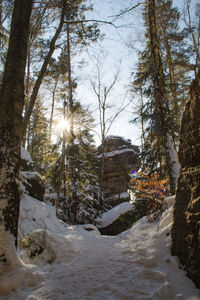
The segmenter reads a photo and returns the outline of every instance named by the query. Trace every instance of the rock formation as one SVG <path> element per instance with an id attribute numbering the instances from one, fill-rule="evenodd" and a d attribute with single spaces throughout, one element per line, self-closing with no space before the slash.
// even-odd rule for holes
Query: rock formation
<path id="1" fill-rule="evenodd" d="M 114 236 L 120 234 L 120 233 L 129 229 L 132 227 L 134 223 L 138 221 L 142 217 L 147 215 L 147 205 L 146 201 L 137 201 L 137 202 L 133 204 L 133 209 L 126 212 L 122 214 L 111 223 L 106 226 L 102 227 L 97 226 L 98 229 L 102 235 L 107 235 Z"/>
<path id="2" fill-rule="evenodd" d="M 190 101 L 187 102 L 183 116 L 180 135 L 179 159 L 181 165 L 181 169 L 176 193 L 174 209 L 174 220 L 172 228 L 172 254 L 177 255 L 180 261 L 185 268 L 189 277 L 191 278 L 198 288 L 200 288 L 200 71 L 191 85 L 190 96 Z"/>
<path id="3" fill-rule="evenodd" d="M 44 201 L 45 185 L 44 179 L 42 177 L 38 172 L 33 172 L 34 166 L 31 157 L 28 151 L 26 151 L 22 146 L 21 153 L 21 167 L 22 171 L 20 171 L 20 180 L 24 187 L 27 194 L 34 198 L 38 199 L 36 200 Z"/>
<path id="4" fill-rule="evenodd" d="M 104 168 L 103 189 L 105 193 L 106 197 L 111 205 L 113 206 L 125 201 L 129 200 L 129 195 L 127 191 L 129 183 L 129 173 L 138 168 L 139 162 L 138 153 L 139 155 L 139 147 L 131 144 L 131 141 L 118 136 L 108 136 L 105 141 L 104 152 L 105 150 L 104 157 L 105 157 Z M 98 149 L 99 157 L 101 157 L 101 150 L 102 152 L 101 145 Z"/>

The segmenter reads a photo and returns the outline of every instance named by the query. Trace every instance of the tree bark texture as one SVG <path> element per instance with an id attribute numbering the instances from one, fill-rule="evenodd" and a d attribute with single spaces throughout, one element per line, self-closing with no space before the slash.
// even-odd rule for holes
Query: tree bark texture
<path id="1" fill-rule="evenodd" d="M 14 6 L 10 35 L 9 45 L 7 57 L 0 95 L 0 274 L 2 273 L 12 265 L 14 244 L 9 241 L 17 241 L 19 209 L 20 200 L 17 179 L 20 162 L 20 151 L 22 136 L 22 115 L 24 103 L 24 81 L 27 51 L 27 46 L 29 34 L 29 24 L 33 1 L 31 0 L 16 0 Z"/>
<path id="2" fill-rule="evenodd" d="M 176 185 L 180 167 L 172 136 L 172 124 L 168 105 L 167 98 L 163 68 L 160 53 L 160 47 L 158 38 L 157 34 L 156 15 L 155 0 L 148 0 L 148 8 L 149 30 L 151 46 L 151 50 L 153 65 L 153 77 L 154 93 L 154 97 L 156 112 L 159 118 L 159 123 L 163 136 L 164 146 L 167 163 L 168 168 L 168 172 L 170 184 L 170 191 L 173 195 L 175 193 Z"/>
<path id="3" fill-rule="evenodd" d="M 181 169 L 176 193 L 174 209 L 174 219 L 172 229 L 172 254 L 177 255 L 181 263 L 184 265 L 189 277 L 191 278 L 198 288 L 200 288 L 200 69 L 195 80 L 192 82 L 190 90 L 190 99 L 186 104 L 181 126 L 180 136 L 179 157 L 181 165 Z"/>

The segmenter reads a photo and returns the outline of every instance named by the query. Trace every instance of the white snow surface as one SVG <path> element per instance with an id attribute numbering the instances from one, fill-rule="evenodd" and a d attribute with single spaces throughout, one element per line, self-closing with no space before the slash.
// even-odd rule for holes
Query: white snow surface
<path id="1" fill-rule="evenodd" d="M 195 300 L 200 299 L 200 293 L 185 273 L 179 266 L 177 258 L 171 256 L 170 251 L 171 244 L 170 237 L 170 231 L 172 219 L 172 206 L 164 212 L 159 222 L 149 223 L 145 217 L 138 221 L 131 229 L 116 236 L 101 236 L 95 226 L 89 225 L 69 226 L 56 219 L 54 208 L 44 204 L 28 196 L 23 196 L 21 206 L 21 225 L 24 231 L 35 230 L 30 235 L 45 245 L 45 251 L 37 257 L 29 261 L 23 252 L 21 258 L 26 257 L 26 263 L 31 263 L 36 265 L 25 265 L 5 275 L 0 281 L 0 300 L 87 300 L 156 300 L 163 299 L 171 300 L 180 299 Z M 7 293 L 10 288 L 10 293 L 3 297 L 3 292 Z M 39 229 L 43 220 L 43 229 Z M 167 203 L 172 203 L 172 197 Z"/>
<path id="2" fill-rule="evenodd" d="M 123 153 L 130 152 L 134 152 L 135 154 L 135 150 L 131 148 L 124 148 L 126 149 L 117 150 L 109 152 L 105 152 L 104 155 L 104 157 L 110 157 Z M 99 158 L 103 157 L 102 156 L 102 154 L 98 155 Z"/>
<path id="3" fill-rule="evenodd" d="M 133 210 L 133 206 L 129 203 L 131 202 L 123 202 L 106 212 L 102 214 L 102 216 L 97 218 L 98 226 L 100 228 L 108 226 L 108 225 L 113 223 L 119 216 L 131 210 Z"/>
<path id="4" fill-rule="evenodd" d="M 32 164 L 32 159 L 29 153 L 25 148 L 21 147 L 21 157 L 22 159 L 27 161 L 28 164 Z"/>
<path id="5" fill-rule="evenodd" d="M 114 139 L 119 139 L 119 138 L 123 140 L 124 142 L 129 143 L 131 144 L 131 140 L 129 139 L 125 139 L 124 137 L 120 136 L 108 135 L 105 139 L 105 140 Z"/>
<path id="6" fill-rule="evenodd" d="M 119 199 L 129 198 L 130 195 L 129 194 L 127 191 L 122 192 L 117 194 L 112 195 L 112 198 Z"/>

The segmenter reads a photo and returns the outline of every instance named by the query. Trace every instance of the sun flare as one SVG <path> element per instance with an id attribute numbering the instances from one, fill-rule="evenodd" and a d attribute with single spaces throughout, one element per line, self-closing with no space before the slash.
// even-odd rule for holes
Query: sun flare
<path id="1" fill-rule="evenodd" d="M 69 122 L 68 120 L 64 119 L 60 119 L 57 123 L 57 127 L 58 129 L 63 131 L 66 130 L 68 131 L 70 127 Z"/>

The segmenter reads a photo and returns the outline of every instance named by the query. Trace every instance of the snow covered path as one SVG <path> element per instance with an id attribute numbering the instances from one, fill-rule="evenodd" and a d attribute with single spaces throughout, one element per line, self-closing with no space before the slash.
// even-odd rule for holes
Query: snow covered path
<path id="1" fill-rule="evenodd" d="M 170 255 L 170 227 L 172 217 L 171 214 L 172 209 L 168 209 L 163 215 L 159 223 L 148 223 L 144 217 L 129 230 L 115 237 L 101 236 L 94 226 L 88 226 L 94 230 L 89 231 L 85 230 L 83 226 L 68 226 L 63 229 L 63 233 L 49 232 L 45 238 L 47 246 L 49 254 L 53 250 L 55 255 L 53 263 L 43 263 L 35 261 L 38 264 L 36 277 L 33 281 L 29 280 L 29 285 L 23 284 L 19 289 L 8 296 L 0 297 L 0 299 L 7 300 L 99 300 L 155 300 L 164 299 L 171 300 L 180 299 L 195 300 L 200 299 L 200 294 L 193 284 L 186 276 L 183 270 L 180 269 L 176 258 Z"/>

